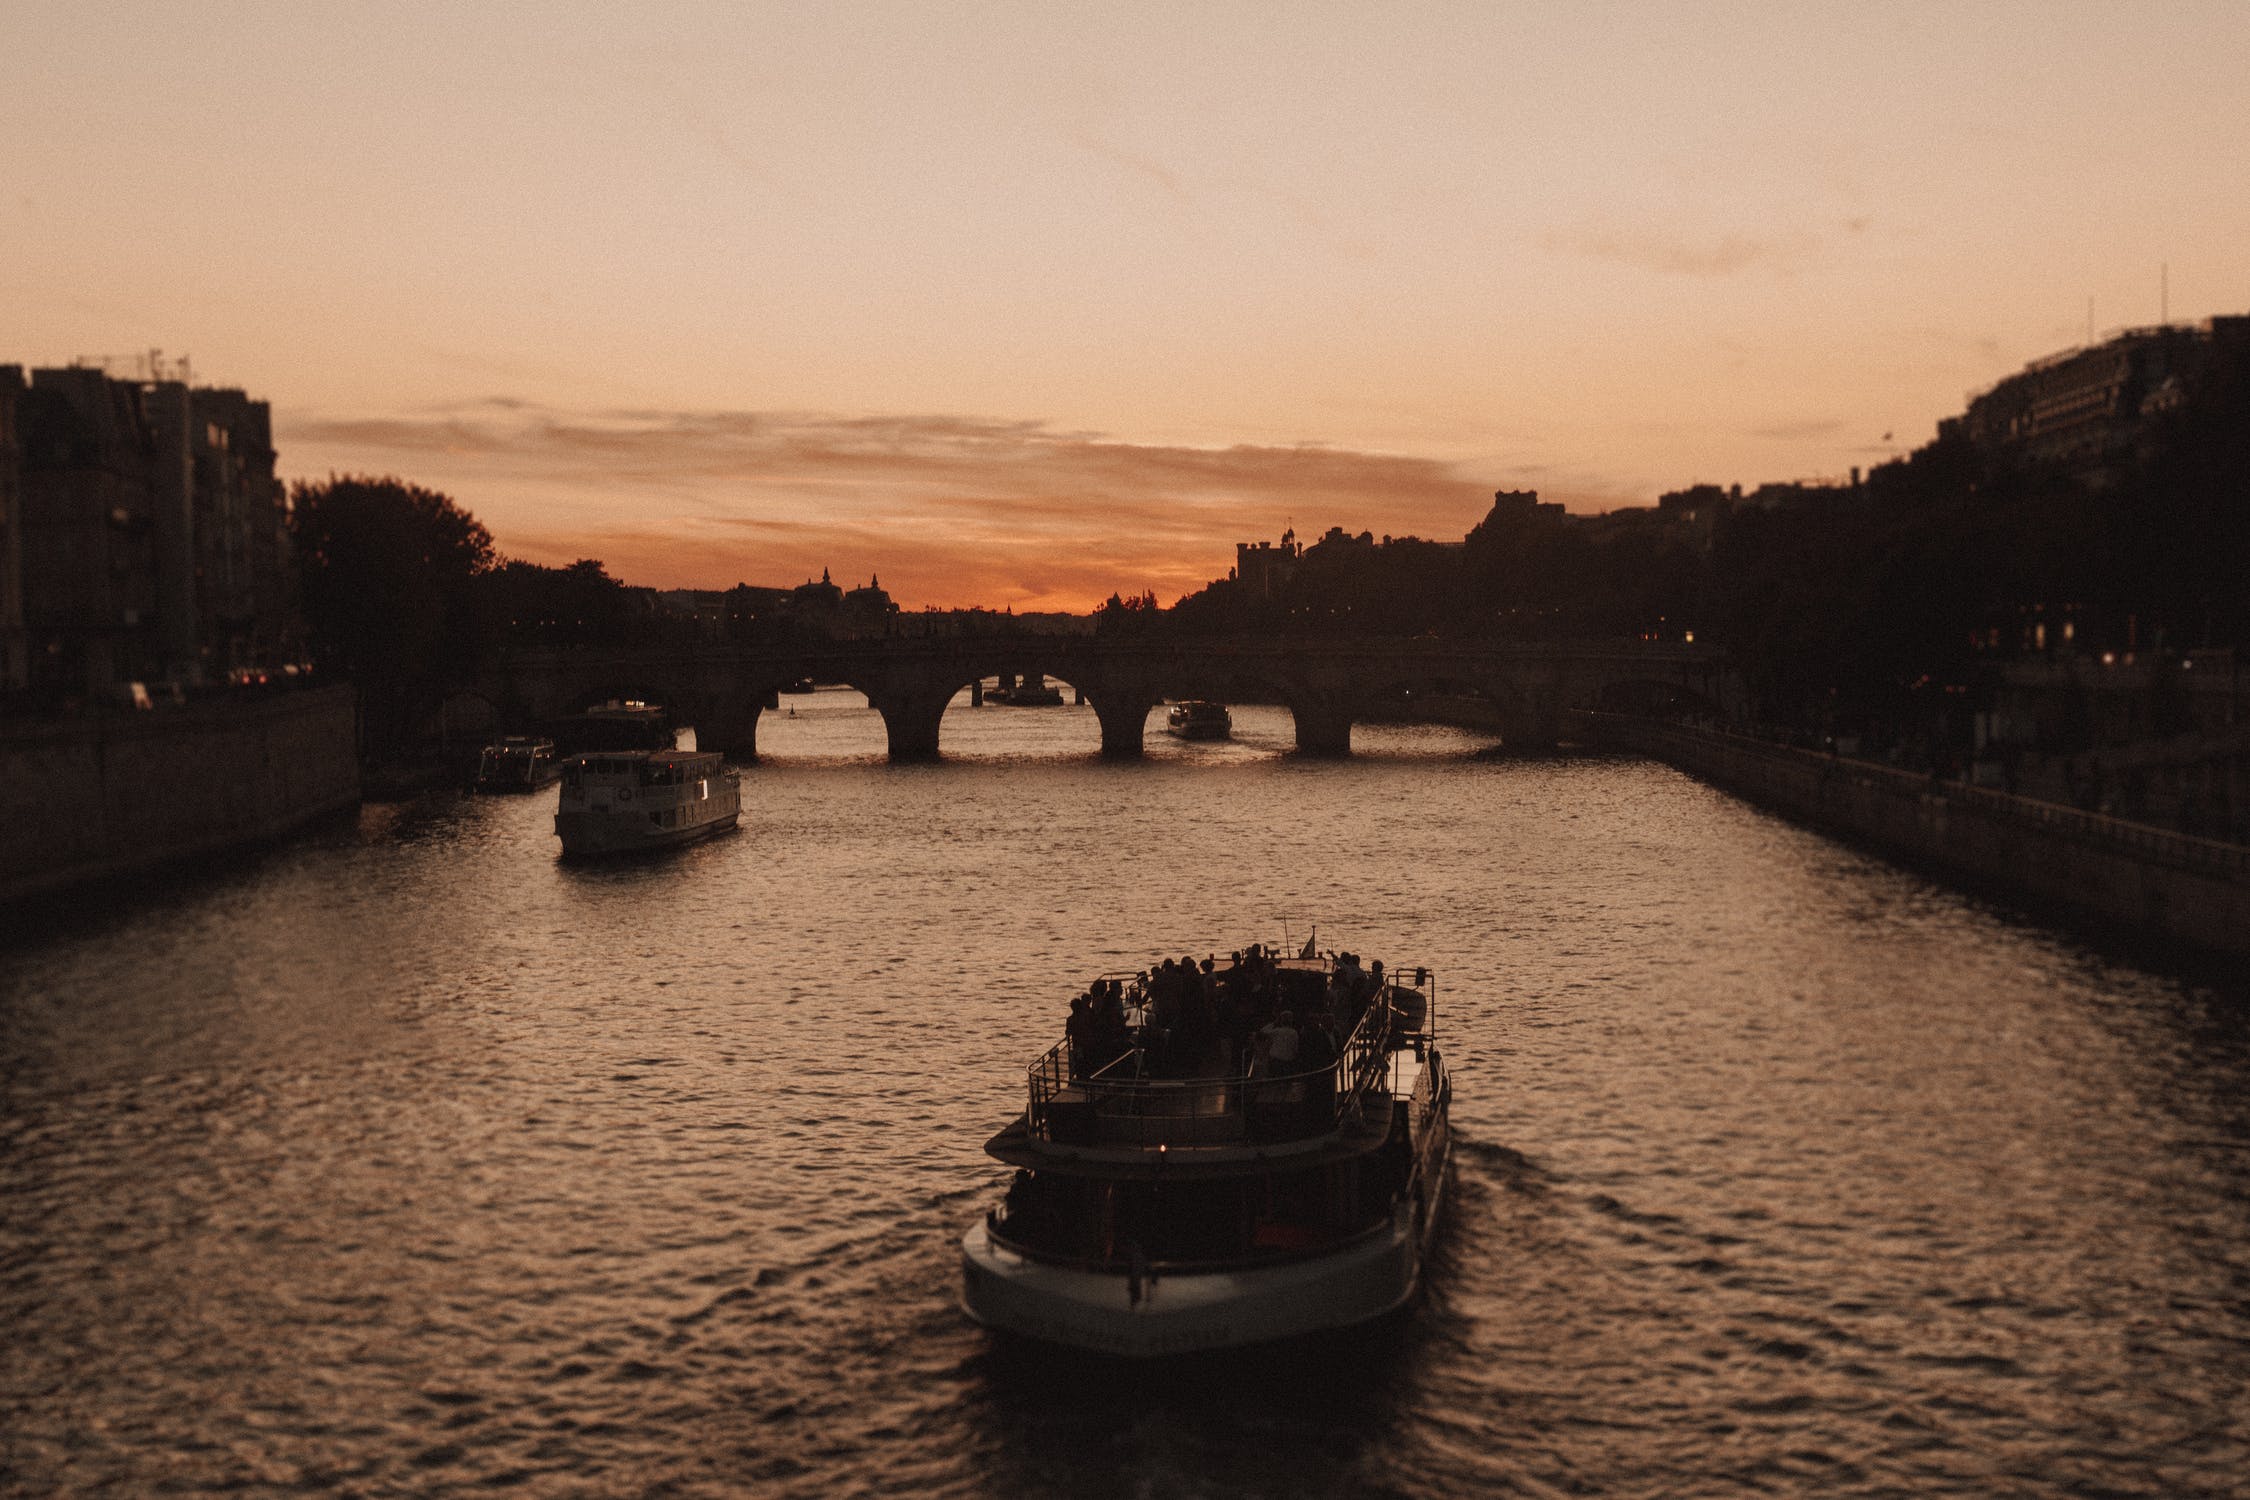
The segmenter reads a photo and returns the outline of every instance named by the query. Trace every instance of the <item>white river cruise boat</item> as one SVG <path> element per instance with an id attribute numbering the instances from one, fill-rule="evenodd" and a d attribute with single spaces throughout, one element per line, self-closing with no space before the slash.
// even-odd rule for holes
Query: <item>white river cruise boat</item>
<path id="1" fill-rule="evenodd" d="M 740 808 L 739 778 L 717 752 L 647 750 L 592 753 L 572 757 L 565 763 L 554 827 L 567 856 L 617 854 L 677 845 L 737 826 Z"/>
<path id="2" fill-rule="evenodd" d="M 1154 972 L 1101 979 L 1074 1008 L 1069 1036 L 1030 1067 L 1026 1112 L 986 1144 L 989 1155 L 1018 1169 L 1003 1204 L 965 1234 L 963 1307 L 984 1326 L 1043 1342 L 1127 1357 L 1175 1355 L 1265 1343 L 1373 1321 L 1415 1297 L 1443 1200 L 1449 1156 L 1449 1080 L 1435 1040 L 1435 981 L 1426 969 L 1390 975 L 1344 956 L 1284 958 L 1256 948 L 1208 967 L 1169 962 Z"/>

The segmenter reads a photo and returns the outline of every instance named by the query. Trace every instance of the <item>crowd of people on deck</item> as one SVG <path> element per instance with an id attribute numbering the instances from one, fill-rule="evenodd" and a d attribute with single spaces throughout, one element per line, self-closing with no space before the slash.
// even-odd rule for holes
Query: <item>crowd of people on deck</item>
<path id="1" fill-rule="evenodd" d="M 1384 995 L 1386 980 L 1381 959 L 1364 966 L 1353 953 L 1336 953 L 1326 968 L 1286 966 L 1273 950 L 1256 944 L 1232 954 L 1224 966 L 1211 957 L 1169 959 L 1131 979 L 1099 978 L 1072 1002 L 1066 1033 L 1072 1076 L 1089 1077 L 1127 1061 L 1136 1076 L 1180 1079 L 1204 1077 L 1276 1077 L 1328 1073 L 1369 1007 Z"/>

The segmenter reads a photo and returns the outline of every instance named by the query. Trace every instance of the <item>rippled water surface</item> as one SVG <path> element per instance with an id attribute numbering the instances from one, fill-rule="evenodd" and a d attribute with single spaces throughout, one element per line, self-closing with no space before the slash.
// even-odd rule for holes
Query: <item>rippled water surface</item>
<path id="1" fill-rule="evenodd" d="M 547 796 L 368 807 L 356 821 L 105 910 L 62 914 L 0 950 L 0 1488 L 25 1493 L 1192 1495 L 2250 1495 L 2250 1029 L 2241 997 L 2131 967 L 1750 809 L 1663 767 L 1627 760 L 1480 761 L 1453 731 L 1361 728 L 1349 763 L 1294 760 L 1281 710 L 1240 709 L 1236 743 L 1184 746 L 1153 734 L 1146 764 L 1101 765 L 1091 710 L 956 709 L 942 766 L 884 766 L 879 723 L 852 694 L 822 692 L 765 721 L 742 833 L 647 863 L 560 864 Z M 1085 1365 L 994 1344 L 956 1310 L 956 1239 L 1005 1179 L 980 1146 L 1022 1103 L 1022 1066 L 1058 1034 L 1069 996 L 1096 970 L 1303 933 L 1317 919 L 1323 943 L 1439 970 L 1441 1027 L 1456 1074 L 1457 1184 L 1429 1298 L 1402 1322 L 1313 1351 L 1141 1369 Z"/>

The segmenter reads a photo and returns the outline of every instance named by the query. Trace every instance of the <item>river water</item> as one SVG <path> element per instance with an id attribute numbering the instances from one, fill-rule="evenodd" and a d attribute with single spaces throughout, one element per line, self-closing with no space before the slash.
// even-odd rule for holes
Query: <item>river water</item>
<path id="1" fill-rule="evenodd" d="M 1091 709 L 955 709 L 943 765 L 891 769 L 863 699 L 826 691 L 766 717 L 742 832 L 646 864 L 564 866 L 550 831 L 552 796 L 407 803 L 97 908 L 47 913 L 0 949 L 0 1481 L 8 1493 L 1137 1496 L 2250 1495 L 2250 1009 L 2239 994 L 2139 968 L 1757 812 L 1665 767 L 1625 759 L 1481 760 L 1458 731 L 1362 727 L 1350 762 L 1296 760 L 1282 710 L 1241 709 L 1233 744 L 1152 743 L 1145 764 L 1102 765 Z M 1058 1035 L 1069 996 L 1097 971 L 1307 933 L 1438 974 L 1440 1032 L 1456 1075 L 1457 1181 L 1427 1300 L 1402 1321 L 1325 1347 L 1145 1369 L 1102 1366 L 995 1344 L 956 1310 L 957 1236 L 1005 1184 L 981 1143 L 1023 1105 L 1023 1066 Z"/>

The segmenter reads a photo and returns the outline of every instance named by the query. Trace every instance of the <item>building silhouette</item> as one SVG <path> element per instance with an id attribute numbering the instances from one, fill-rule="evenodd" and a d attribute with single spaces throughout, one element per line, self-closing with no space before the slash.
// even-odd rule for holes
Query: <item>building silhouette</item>
<path id="1" fill-rule="evenodd" d="M 1260 602 L 1270 602 L 1282 596 L 1294 575 L 1303 550 L 1291 529 L 1284 532 L 1279 544 L 1263 541 L 1238 543 L 1235 576 L 1242 586 L 1247 597 Z"/>
<path id="2" fill-rule="evenodd" d="M 119 378 L 96 364 L 34 370 L 0 365 L 0 502 L 5 504 L 6 536 L 0 543 L 0 658 L 8 686 L 59 700 L 108 696 L 118 684 L 138 681 L 197 686 L 291 661 L 299 654 L 285 489 L 276 475 L 269 406 L 236 390 L 192 386 L 185 369 L 149 356 L 138 378 Z"/>
<path id="3" fill-rule="evenodd" d="M 2188 403 L 2220 354 L 2250 344 L 2250 316 L 2213 317 L 2198 325 L 2129 329 L 2104 341 L 2044 357 L 1971 398 L 1963 414 L 1940 422 L 1940 437 L 1960 437 L 1982 447 L 2065 468 L 2094 483 L 2107 478 L 2113 466 L 2131 457 L 2151 418 Z"/>
<path id="4" fill-rule="evenodd" d="M 856 634 L 881 634 L 886 632 L 890 622 L 900 611 L 888 593 L 880 587 L 878 577 L 871 574 L 869 583 L 846 591 L 842 596 L 841 607 L 847 631 Z"/>

